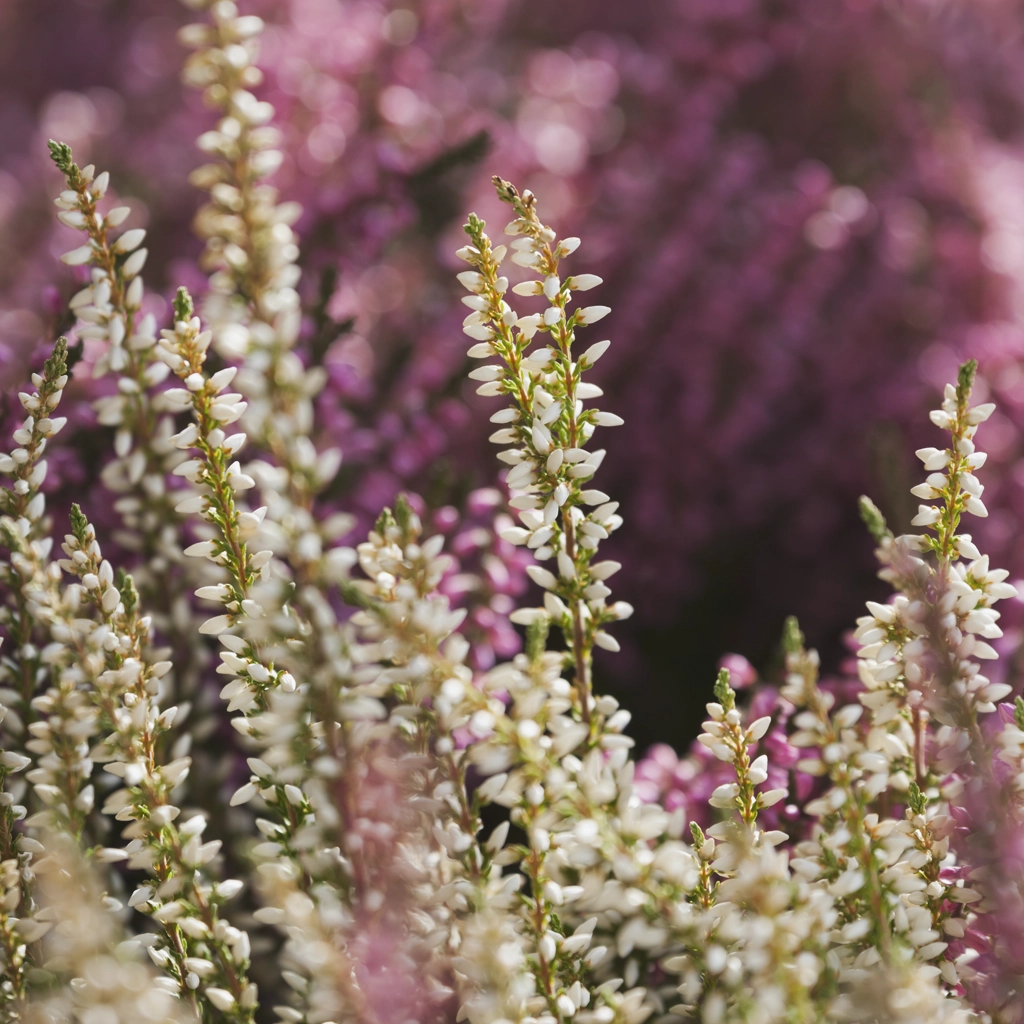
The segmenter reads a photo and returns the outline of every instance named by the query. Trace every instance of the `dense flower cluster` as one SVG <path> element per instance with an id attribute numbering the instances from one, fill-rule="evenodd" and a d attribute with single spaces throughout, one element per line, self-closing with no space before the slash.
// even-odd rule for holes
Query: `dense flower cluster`
<path id="1" fill-rule="evenodd" d="M 976 401 L 977 363 L 965 362 L 930 419 L 949 439 L 916 452 L 926 471 L 913 533 L 896 536 L 868 498 L 860 506 L 893 598 L 869 604 L 857 624 L 854 678 L 826 682 L 794 619 L 786 623 L 783 682 L 772 691 L 735 655 L 719 673 L 695 756 L 678 763 L 662 749 L 640 767 L 631 759 L 630 714 L 594 681 L 594 649 L 615 653 L 631 604 L 610 598 L 619 563 L 598 553 L 624 524 L 617 501 L 596 486 L 606 453 L 595 444 L 624 420 L 594 404 L 604 393 L 591 373 L 612 347 L 588 329 L 611 311 L 579 300 L 603 281 L 575 268 L 587 248 L 542 220 L 534 193 L 495 177 L 496 201 L 512 213 L 501 245 L 473 213 L 458 253 L 472 381 L 488 400 L 511 512 L 487 527 L 503 496 L 477 490 L 458 534 L 459 513 L 400 495 L 364 530 L 333 493 L 342 455 L 320 443 L 317 397 L 330 375 L 301 357 L 297 211 L 263 180 L 283 164 L 272 104 L 255 96 L 260 19 L 227 0 L 188 0 L 201 19 L 180 34 L 193 51 L 185 73 L 219 115 L 199 144 L 212 158 L 193 177 L 210 195 L 197 218 L 205 296 L 198 308 L 182 286 L 165 312 L 144 292 L 145 232 L 111 196 L 111 178 L 54 141 L 49 153 L 65 184 L 56 201 L 60 222 L 82 234 L 61 259 L 84 275 L 69 305 L 76 345 L 61 338 L 19 401 L 23 416 L 0 463 L 0 629 L 0 1021 L 163 1021 L 397 1024 L 468 1019 L 473 1024 L 783 1023 L 1020 1021 L 1024 950 L 1020 942 L 1024 700 L 981 664 L 998 662 L 1000 602 L 1017 593 L 962 526 L 965 515 L 987 519 L 977 434 L 996 406 Z M 57 409 L 85 369 L 96 383 L 95 416 L 114 431 L 101 482 L 113 494 L 110 538 L 90 519 L 92 494 L 72 505 L 58 552 L 62 508 L 45 485 L 69 424 Z M 544 592 L 541 606 L 514 607 L 524 574 Z M 546 151 L 552 163 L 572 155 L 565 132 Z M 400 18 L 388 21 L 386 39 L 416 30 Z M 400 127 L 401 92 L 382 111 Z"/>

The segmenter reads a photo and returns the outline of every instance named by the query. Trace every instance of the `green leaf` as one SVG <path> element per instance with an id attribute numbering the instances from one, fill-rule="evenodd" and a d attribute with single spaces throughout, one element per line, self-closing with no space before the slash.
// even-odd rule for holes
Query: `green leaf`
<path id="1" fill-rule="evenodd" d="M 915 814 L 922 814 L 926 811 L 927 800 L 924 794 L 916 782 L 911 782 L 908 791 L 908 804 L 911 810 Z"/>
<path id="2" fill-rule="evenodd" d="M 127 616 L 131 617 L 138 606 L 139 595 L 134 583 L 132 576 L 122 570 L 118 571 L 118 587 L 122 602 Z"/>

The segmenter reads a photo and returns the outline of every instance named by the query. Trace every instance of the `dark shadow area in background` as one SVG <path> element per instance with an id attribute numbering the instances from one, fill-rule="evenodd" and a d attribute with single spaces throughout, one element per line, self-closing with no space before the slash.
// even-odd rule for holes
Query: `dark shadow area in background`
<path id="1" fill-rule="evenodd" d="M 707 553 L 701 570 L 704 584 L 697 596 L 678 607 L 666 625 L 653 625 L 633 619 L 614 629 L 624 648 L 620 654 L 597 652 L 594 689 L 614 695 L 633 716 L 628 732 L 636 741 L 635 753 L 641 756 L 653 743 L 669 743 L 681 754 L 699 733 L 722 655 L 735 652 L 747 657 L 764 678 L 777 682 L 781 677 L 780 641 L 786 616 L 797 615 L 811 645 L 820 651 L 824 675 L 836 672 L 851 653 L 844 640 L 863 611 L 865 600 L 885 600 L 889 590 L 878 578 L 872 543 L 854 507 L 837 525 L 832 542 L 847 549 L 844 578 L 822 577 L 820 565 L 779 550 L 782 523 L 769 523 L 744 535 L 730 537 Z M 782 559 L 791 567 L 783 576 L 777 570 Z"/>

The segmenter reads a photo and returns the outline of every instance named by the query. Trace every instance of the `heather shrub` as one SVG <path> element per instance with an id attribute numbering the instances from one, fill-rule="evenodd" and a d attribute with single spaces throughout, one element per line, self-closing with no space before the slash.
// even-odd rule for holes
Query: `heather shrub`
<path id="1" fill-rule="evenodd" d="M 698 752 L 680 761 L 662 749 L 638 767 L 626 710 L 594 682 L 594 651 L 617 652 L 619 627 L 634 611 L 610 586 L 623 565 L 602 553 L 634 499 L 601 491 L 604 437 L 624 425 L 591 378 L 613 346 L 591 330 L 611 309 L 580 301 L 604 282 L 586 269 L 587 240 L 558 234 L 532 192 L 495 177 L 495 202 L 509 220 L 500 244 L 472 212 L 456 255 L 476 394 L 489 401 L 504 490 L 476 491 L 446 552 L 459 513 L 401 494 L 368 524 L 343 502 L 342 459 L 318 401 L 330 374 L 303 346 L 297 207 L 270 183 L 287 150 L 255 64 L 263 21 L 226 0 L 190 0 L 202 19 L 182 29 L 188 81 L 217 113 L 191 181 L 208 194 L 195 219 L 200 264 L 166 307 L 144 290 L 148 238 L 106 171 L 77 163 L 70 145 L 51 140 L 49 154 L 62 179 L 56 217 L 78 237 L 60 259 L 81 274 L 67 317 L 71 326 L 17 397 L 24 414 L 0 463 L 8 483 L 0 493 L 0 717 L 0 1010 L 5 1020 L 373 1022 L 442 1021 L 608 1024 L 619 1022 L 1019 1021 L 1024 701 L 995 672 L 1001 601 L 1017 594 L 965 527 L 987 517 L 978 434 L 996 408 L 977 394 L 977 363 L 965 361 L 930 417 L 933 445 L 915 452 L 925 471 L 911 532 L 896 534 L 867 497 L 859 508 L 891 596 L 856 621 L 856 669 L 826 680 L 795 619 L 785 624 L 781 684 L 772 688 L 736 655 L 710 684 Z M 64 393 L 103 428 L 99 480 L 72 502 L 46 482 L 72 424 Z M 670 568 L 673 549 L 655 528 L 641 535 Z"/>
<path id="2" fill-rule="evenodd" d="M 669 707 L 681 722 L 679 740 L 694 734 L 704 679 L 723 649 L 741 650 L 762 668 L 772 656 L 785 611 L 797 613 L 831 664 L 842 652 L 840 637 L 874 575 L 855 509 L 857 495 L 870 491 L 900 531 L 909 525 L 912 460 L 933 395 L 969 356 L 980 359 L 980 381 L 1000 402 L 990 429 L 990 494 L 1001 494 L 983 528 L 986 548 L 1018 578 L 1018 336 L 1015 308 L 1020 59 L 1015 6 L 1009 2 L 925 4 L 808 0 L 624 4 L 606 1 L 379 4 L 363 0 L 254 0 L 245 10 L 265 17 L 257 96 L 273 103 L 285 142 L 275 184 L 303 207 L 300 295 L 307 319 L 296 350 L 328 371 L 316 422 L 346 454 L 333 492 L 364 528 L 401 491 L 422 495 L 428 506 L 455 505 L 494 477 L 484 433 L 487 405 L 464 386 L 465 356 L 454 327 L 451 261 L 467 208 L 498 217 L 488 182 L 493 169 L 537 192 L 564 231 L 587 238 L 591 270 L 604 278 L 612 334 L 630 337 L 593 369 L 625 425 L 607 440 L 606 491 L 636 493 L 635 531 L 619 532 L 608 549 L 624 564 L 618 589 L 639 611 L 620 631 L 621 658 L 597 658 L 598 675 L 634 708 L 643 743 L 662 736 L 657 719 Z M 52 258 L 71 244 L 49 214 L 46 137 L 69 141 L 80 160 L 107 169 L 133 209 L 132 227 L 149 227 L 148 302 L 163 324 L 178 283 L 203 293 L 190 226 L 200 195 L 187 179 L 198 161 L 190 141 L 216 123 L 195 89 L 177 82 L 183 52 L 173 32 L 189 13 L 168 0 L 39 0 L 8 4 L 0 15 L 0 111 L 6 143 L 0 156 L 0 315 L 11 380 L 27 379 L 26 355 L 39 343 L 34 369 L 59 333 L 73 282 L 52 272 Z M 76 390 L 64 401 L 72 424 L 48 482 L 71 500 L 94 482 L 106 451 Z M 672 553 L 671 574 L 641 539 L 656 530 Z M 689 622 L 700 624 L 681 659 L 672 639 Z"/>

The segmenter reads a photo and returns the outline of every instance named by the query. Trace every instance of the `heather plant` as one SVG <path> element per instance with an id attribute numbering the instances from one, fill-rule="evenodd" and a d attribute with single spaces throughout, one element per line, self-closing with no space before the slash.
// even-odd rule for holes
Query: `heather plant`
<path id="1" fill-rule="evenodd" d="M 544 223 L 535 194 L 496 177 L 496 199 L 511 211 L 504 245 L 471 213 L 459 253 L 472 381 L 498 406 L 491 416 L 511 512 L 479 546 L 524 571 L 543 594 L 541 605 L 506 609 L 505 632 L 523 628 L 524 648 L 499 661 L 485 619 L 472 630 L 444 536 L 402 495 L 349 547 L 354 522 L 329 494 L 341 454 L 318 446 L 314 399 L 325 378 L 298 356 L 296 212 L 264 180 L 280 162 L 271 106 L 254 98 L 257 19 L 227 2 L 193 2 L 209 19 L 187 29 L 188 75 L 219 113 L 201 147 L 215 157 L 195 178 L 211 194 L 197 221 L 209 283 L 201 302 L 177 288 L 166 324 L 143 314 L 143 232 L 106 199 L 111 180 L 55 141 L 50 154 L 64 181 L 57 216 L 85 238 L 63 261 L 86 269 L 71 308 L 87 361 L 62 337 L 19 401 L 25 416 L 0 467 L 11 483 L 0 492 L 2 611 L 0 802 L 0 1011 L 4 1020 L 378 1022 L 469 1020 L 476 1024 L 639 1024 L 646 1019 L 724 1023 L 1020 1020 L 1020 782 L 1024 752 L 1024 702 L 980 670 L 997 658 L 998 602 L 1017 593 L 962 528 L 966 516 L 986 518 L 977 434 L 995 406 L 972 400 L 977 364 L 967 361 L 930 418 L 946 446 L 922 448 L 917 533 L 895 536 L 869 499 L 860 507 L 892 596 L 857 621 L 857 679 L 825 683 L 795 619 L 785 627 L 785 678 L 775 694 L 744 699 L 748 667 L 736 659 L 715 680 L 702 732 L 704 807 L 641 799 L 625 708 L 595 685 L 594 649 L 613 652 L 630 604 L 609 599 L 618 563 L 598 553 L 624 522 L 618 502 L 595 486 L 605 453 L 593 445 L 622 418 L 592 404 L 603 395 L 590 373 L 611 346 L 588 331 L 610 308 L 579 302 L 602 279 L 575 269 L 586 247 Z M 86 507 L 71 504 L 58 555 L 63 509 L 47 508 L 47 467 L 66 421 L 56 413 L 80 366 L 110 388 L 97 401 L 99 421 L 113 428 L 113 454 L 102 476 L 119 522 L 109 547 Z"/>

